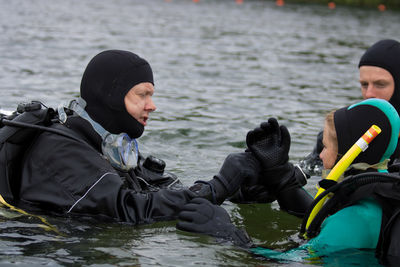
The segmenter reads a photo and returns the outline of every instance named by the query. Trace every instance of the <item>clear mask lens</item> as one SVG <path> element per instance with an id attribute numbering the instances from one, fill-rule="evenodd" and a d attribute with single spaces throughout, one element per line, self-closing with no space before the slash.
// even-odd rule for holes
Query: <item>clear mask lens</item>
<path id="1" fill-rule="evenodd" d="M 129 171 L 137 166 L 138 156 L 138 145 L 135 139 L 131 139 L 126 133 L 123 133 L 118 135 L 108 134 L 104 139 L 102 143 L 102 151 L 104 156 L 106 156 L 111 165 L 117 169 L 121 171 Z"/>

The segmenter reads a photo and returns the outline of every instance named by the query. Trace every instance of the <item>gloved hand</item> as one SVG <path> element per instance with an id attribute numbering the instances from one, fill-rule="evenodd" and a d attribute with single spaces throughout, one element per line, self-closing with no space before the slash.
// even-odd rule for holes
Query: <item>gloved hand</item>
<path id="1" fill-rule="evenodd" d="M 288 155 L 290 147 L 290 134 L 285 126 L 280 126 L 275 118 L 271 118 L 266 122 L 261 123 L 260 127 L 248 132 L 246 139 L 246 142 L 249 149 L 259 161 L 261 165 L 261 175 L 262 177 L 260 183 L 267 186 L 268 189 L 279 192 L 282 186 L 286 184 L 288 179 L 294 175 L 294 166 L 288 162 Z"/>
<path id="2" fill-rule="evenodd" d="M 255 156 L 260 162 L 263 170 L 265 170 L 279 166 L 284 164 L 288 162 L 288 155 L 291 141 L 289 132 L 285 126 L 280 126 L 275 118 L 271 118 L 266 122 L 261 123 L 260 127 L 248 132 L 246 138 L 246 142 L 249 149 Z"/>
<path id="3" fill-rule="evenodd" d="M 252 246 L 251 240 L 246 232 L 235 227 L 231 222 L 229 215 L 226 210 L 219 206 L 215 205 L 203 198 L 193 198 L 190 202 L 183 206 L 182 210 L 178 215 L 178 221 L 176 225 L 177 229 L 184 231 L 199 233 L 221 238 L 232 241 L 236 244 L 247 248 Z"/>
<path id="4" fill-rule="evenodd" d="M 226 158 L 218 174 L 210 181 L 198 181 L 191 187 L 189 189 L 194 192 L 200 197 L 206 198 L 216 204 L 220 204 L 228 197 L 234 194 L 240 187 L 244 180 L 250 181 L 252 180 L 256 181 L 260 169 L 258 160 L 249 152 L 242 152 L 240 153 L 232 153 Z"/>
<path id="5" fill-rule="evenodd" d="M 294 214 L 301 216 L 301 213 L 308 207 L 310 196 L 301 187 L 306 183 L 307 175 L 303 173 L 301 169 L 294 166 L 288 160 L 288 155 L 290 147 L 290 134 L 285 126 L 280 126 L 275 118 L 270 118 L 267 122 L 261 123 L 260 127 L 257 128 L 247 134 L 246 141 L 249 149 L 261 163 L 261 173 L 258 183 L 266 186 L 269 191 L 274 193 L 281 207 L 282 208 Z"/>

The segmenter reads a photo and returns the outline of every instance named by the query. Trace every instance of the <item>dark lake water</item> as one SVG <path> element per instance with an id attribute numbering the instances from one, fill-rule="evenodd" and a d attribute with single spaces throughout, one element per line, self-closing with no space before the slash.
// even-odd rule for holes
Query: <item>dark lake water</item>
<path id="1" fill-rule="evenodd" d="M 292 4 L 277 8 L 274 1 L 246 0 L 240 6 L 233 0 L 201 0 L 197 3 L 187 0 L 89 0 L 85 1 L 71 0 L 0 0 L 0 111 L 10 111 L 16 108 L 17 103 L 35 99 L 54 107 L 78 95 L 82 72 L 90 59 L 104 49 L 123 49 L 132 51 L 147 59 L 153 67 L 156 90 L 154 100 L 158 109 L 152 115 L 143 137 L 139 139 L 141 151 L 165 159 L 168 170 L 177 174 L 187 186 L 199 179 L 209 179 L 217 172 L 227 154 L 244 150 L 246 132 L 273 115 L 289 128 L 292 137 L 291 160 L 297 162 L 312 150 L 317 132 L 321 129 L 324 116 L 328 111 L 357 101 L 361 95 L 358 83 L 358 61 L 364 50 L 373 43 L 382 38 L 400 38 L 400 13 L 341 7 L 331 10 L 325 6 Z M 0 265 L 18 265 L 153 266 L 273 266 L 278 264 L 265 261 L 229 244 L 220 244 L 212 238 L 184 233 L 175 229 L 175 221 L 145 226 L 99 223 L 46 216 L 47 220 L 58 228 L 62 235 L 42 230 L 39 219 L 0 208 Z M 246 228 L 256 243 L 280 249 L 288 248 L 296 242 L 300 220 L 278 210 L 278 205 L 237 205 L 227 202 L 223 206 L 229 211 L 235 224 Z M 313 177 L 306 188 L 313 193 L 317 177 Z"/>

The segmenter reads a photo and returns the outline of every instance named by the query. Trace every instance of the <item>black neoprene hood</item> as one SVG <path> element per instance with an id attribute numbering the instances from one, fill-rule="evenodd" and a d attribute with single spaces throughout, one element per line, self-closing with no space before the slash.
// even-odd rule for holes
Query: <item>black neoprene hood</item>
<path id="1" fill-rule="evenodd" d="M 86 101 L 87 105 L 85 108 L 91 118 L 100 124 L 108 131 L 114 134 L 125 132 L 132 138 L 136 138 L 141 136 L 145 127 L 141 124 L 126 111 L 124 100 L 125 96 L 132 87 L 140 83 L 147 82 L 154 84 L 152 69 L 146 60 L 131 52 L 119 50 L 108 50 L 100 53 L 93 58 L 88 64 L 82 77 L 80 94 L 82 98 Z"/>
<path id="2" fill-rule="evenodd" d="M 334 114 L 334 121 L 338 144 L 338 153 L 343 156 L 359 138 L 374 124 L 379 126 L 382 130 L 382 131 L 371 143 L 366 151 L 359 154 L 359 155 L 354 161 L 354 163 L 359 162 L 364 162 L 370 164 L 378 163 L 381 159 L 387 148 L 391 138 L 391 133 L 392 131 L 391 124 L 386 114 L 376 107 L 371 105 L 359 105 L 350 109 L 346 107 L 337 110 Z"/>
<path id="3" fill-rule="evenodd" d="M 394 106 L 398 113 L 400 113 L 400 43 L 395 40 L 387 39 L 385 40 L 381 40 L 372 45 L 362 56 L 359 63 L 359 67 L 364 66 L 373 66 L 380 67 L 388 71 L 392 76 L 394 80 L 395 85 L 395 89 L 393 94 L 389 102 Z"/>

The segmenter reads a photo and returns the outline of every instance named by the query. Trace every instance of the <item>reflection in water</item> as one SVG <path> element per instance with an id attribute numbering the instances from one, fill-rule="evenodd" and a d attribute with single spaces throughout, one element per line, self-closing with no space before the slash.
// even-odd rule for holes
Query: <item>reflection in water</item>
<path id="1" fill-rule="evenodd" d="M 288 4 L 278 8 L 273 1 L 249 0 L 240 5 L 231 0 L 204 0 L 197 3 L 185 0 L 151 0 L 81 1 L 75 0 L 53 1 L 1 0 L 0 17 L 1 41 L 0 50 L 0 110 L 12 111 L 19 102 L 37 99 L 53 107 L 78 95 L 81 75 L 89 59 L 102 50 L 115 48 L 130 50 L 146 58 L 153 67 L 156 89 L 154 99 L 158 108 L 151 117 L 144 136 L 140 140 L 140 149 L 145 154 L 150 153 L 166 161 L 168 170 L 176 173 L 186 185 L 198 179 L 207 179 L 216 173 L 228 153 L 242 151 L 245 147 L 244 139 L 247 132 L 272 115 L 288 126 L 292 139 L 291 160 L 297 161 L 311 151 L 317 133 L 322 127 L 324 114 L 330 110 L 360 99 L 357 71 L 358 59 L 366 48 L 378 39 L 399 37 L 398 13 L 340 7 L 332 11 L 325 6 Z M 64 235 L 60 236 L 37 227 L 38 220 L 1 209 L 0 244 L 1 263 L 68 265 L 106 264 L 111 265 L 161 265 L 165 266 L 212 265 L 246 266 L 263 265 L 272 266 L 278 264 L 260 259 L 228 244 L 219 244 L 212 238 L 175 231 L 175 222 L 135 227 L 126 224 L 100 223 L 46 216 Z M 287 249 L 299 242 L 296 233 L 300 220 L 277 210 L 277 205 L 235 205 L 228 202 L 225 207 L 229 210 L 236 224 L 244 226 L 258 243 L 280 249 Z M 312 176 L 306 188 L 315 192 L 314 185 L 318 178 Z"/>

